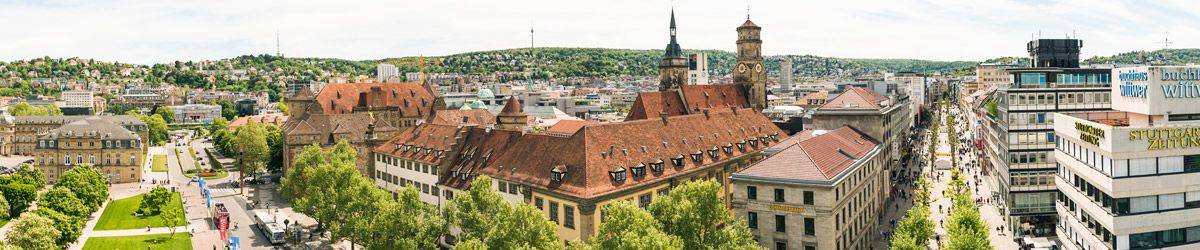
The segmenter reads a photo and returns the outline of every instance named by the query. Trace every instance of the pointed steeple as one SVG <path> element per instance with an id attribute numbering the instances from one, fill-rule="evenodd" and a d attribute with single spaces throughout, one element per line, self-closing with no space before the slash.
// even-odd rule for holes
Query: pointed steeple
<path id="1" fill-rule="evenodd" d="M 672 7 L 671 13 L 669 31 L 670 29 L 670 42 L 665 49 L 665 53 L 664 57 L 672 58 L 676 57 L 681 59 L 683 57 L 682 53 L 681 48 L 677 42 L 676 35 L 676 25 L 674 11 Z"/>

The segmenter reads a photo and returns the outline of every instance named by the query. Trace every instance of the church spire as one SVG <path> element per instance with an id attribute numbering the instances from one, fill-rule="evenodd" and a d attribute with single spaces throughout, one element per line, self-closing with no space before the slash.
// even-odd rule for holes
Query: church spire
<path id="1" fill-rule="evenodd" d="M 665 50 L 665 57 L 683 57 L 681 49 L 677 42 L 676 35 L 676 24 L 674 12 L 673 7 L 671 10 L 670 24 L 669 28 L 670 34 L 670 42 L 667 46 Z"/>

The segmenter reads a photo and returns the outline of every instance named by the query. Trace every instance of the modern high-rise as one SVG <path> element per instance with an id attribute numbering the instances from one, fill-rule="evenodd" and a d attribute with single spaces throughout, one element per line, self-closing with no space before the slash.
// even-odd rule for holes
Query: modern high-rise
<path id="1" fill-rule="evenodd" d="M 780 82 L 781 88 L 784 92 L 791 92 L 792 88 L 793 78 L 793 65 L 792 61 L 790 57 L 785 57 L 781 62 L 780 78 Z"/>
<path id="2" fill-rule="evenodd" d="M 1120 80 L 1110 91 L 1114 111 L 1064 112 L 1055 115 L 1054 131 L 1058 138 L 1054 154 L 1058 169 L 1055 181 L 1059 194 L 1055 208 L 1060 220 L 1055 232 L 1067 250 L 1088 249 L 1200 249 L 1200 137 L 1200 88 L 1194 83 L 1200 80 L 1200 67 L 1155 67 L 1114 68 L 1111 76 Z"/>
<path id="3" fill-rule="evenodd" d="M 395 65 L 383 63 L 377 65 L 377 80 L 381 82 L 396 81 L 400 79 L 390 79 L 388 78 L 398 77 L 399 73 L 398 69 Z"/>
<path id="4" fill-rule="evenodd" d="M 1013 81 L 1000 86 L 983 107 L 983 136 L 985 141 L 980 162 L 986 185 L 997 191 L 993 196 L 998 202 L 1007 227 L 1015 236 L 1053 236 L 1056 223 L 1055 200 L 1057 193 L 1054 183 L 1054 175 L 1057 169 L 1054 150 L 1056 139 L 1053 128 L 1055 113 L 1062 112 L 1102 111 L 1110 109 L 1111 69 L 1091 68 L 1036 67 L 1032 68 L 1011 68 L 1004 70 Z M 1040 53 L 1072 49 L 1065 48 L 1044 49 L 1036 46 L 1051 44 L 1055 46 L 1080 45 L 1079 40 L 1059 41 L 1040 39 L 1029 42 L 1031 58 L 1054 58 Z M 1031 65 L 1078 65 L 1074 63 L 1054 59 L 1052 64 L 1031 63 Z"/>
<path id="5" fill-rule="evenodd" d="M 689 56 L 689 75 L 688 80 L 690 85 L 705 85 L 709 84 L 709 78 L 707 53 L 701 51 L 693 53 Z"/>

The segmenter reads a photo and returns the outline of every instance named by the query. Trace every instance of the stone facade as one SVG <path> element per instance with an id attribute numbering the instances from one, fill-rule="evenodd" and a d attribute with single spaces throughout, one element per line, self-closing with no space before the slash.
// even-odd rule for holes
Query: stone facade
<path id="1" fill-rule="evenodd" d="M 142 137 L 138 134 L 104 117 L 93 116 L 74 121 L 40 135 L 36 141 L 33 153 L 36 167 L 44 173 L 49 181 L 53 181 L 72 168 L 81 164 L 89 164 L 100 168 L 112 183 L 120 183 L 137 182 L 141 180 L 141 167 L 143 163 L 145 150 Z"/>

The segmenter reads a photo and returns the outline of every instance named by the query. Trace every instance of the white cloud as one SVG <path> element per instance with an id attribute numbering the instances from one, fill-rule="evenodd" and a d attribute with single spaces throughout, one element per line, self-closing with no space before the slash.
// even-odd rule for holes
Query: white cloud
<path id="1" fill-rule="evenodd" d="M 288 56 L 366 59 L 418 55 L 441 55 L 472 51 L 528 47 L 531 20 L 537 32 L 537 46 L 661 49 L 667 41 L 667 24 L 671 3 L 665 0 L 559 1 L 547 0 L 513 1 L 462 0 L 428 1 L 138 1 L 134 0 L 17 2 L 0 0 L 0 23 L 6 23 L 0 43 L 0 61 L 38 57 L 83 57 L 141 63 L 223 58 L 246 54 L 274 53 L 276 31 L 281 35 L 283 52 Z M 1184 0 L 1168 1 L 952 1 L 948 0 L 848 1 L 752 1 L 751 16 L 762 27 L 765 54 L 809 54 L 840 57 L 909 58 L 944 60 L 980 60 L 993 57 L 1025 55 L 1024 43 L 1041 30 L 1042 37 L 1055 38 L 1073 33 L 1085 40 L 1084 55 L 1089 56 L 1159 48 L 1166 31 L 1176 47 L 1196 47 L 1200 34 L 1191 24 L 1200 22 L 1200 11 Z M 710 0 L 675 1 L 680 43 L 684 48 L 734 50 L 735 29 L 745 18 L 746 1 Z"/>

